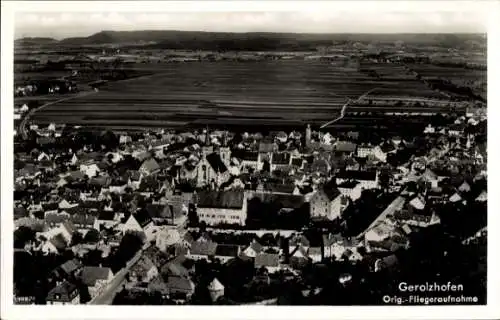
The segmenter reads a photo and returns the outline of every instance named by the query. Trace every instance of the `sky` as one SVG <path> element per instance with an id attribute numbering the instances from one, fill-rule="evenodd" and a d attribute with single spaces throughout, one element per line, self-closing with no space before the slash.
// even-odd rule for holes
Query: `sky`
<path id="1" fill-rule="evenodd" d="M 466 7 L 462 10 L 446 11 L 427 11 L 385 12 L 349 11 L 343 12 L 339 10 L 318 10 L 287 12 L 272 11 L 264 12 L 184 12 L 144 13 L 122 12 L 66 12 L 62 13 L 46 12 L 17 12 L 14 17 L 15 38 L 28 37 L 50 37 L 58 39 L 78 36 L 87 36 L 103 30 L 123 31 L 136 30 L 176 30 L 199 31 L 228 32 L 283 32 L 306 33 L 453 33 L 486 32 L 485 17 L 479 12 L 470 12 Z"/>

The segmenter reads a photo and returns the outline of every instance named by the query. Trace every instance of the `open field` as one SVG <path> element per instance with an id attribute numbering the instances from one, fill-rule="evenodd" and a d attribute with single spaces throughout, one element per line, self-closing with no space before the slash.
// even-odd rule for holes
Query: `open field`
<path id="1" fill-rule="evenodd" d="M 327 62 L 311 61 L 263 61 L 246 63 L 228 62 L 197 62 L 178 64 L 157 64 L 157 73 L 146 77 L 111 83 L 102 88 L 99 93 L 54 104 L 34 114 L 32 120 L 38 123 L 45 124 L 52 122 L 69 124 L 118 128 L 169 127 L 212 125 L 217 126 L 222 125 L 300 126 L 309 123 L 319 125 L 338 116 L 341 108 L 349 99 L 354 99 L 375 88 L 373 95 L 377 97 L 416 99 L 447 99 L 442 94 L 430 89 L 421 81 L 407 77 L 386 76 L 379 79 L 353 68 L 340 68 Z M 389 65 L 389 68 L 399 71 L 401 67 Z M 397 73 L 387 68 L 390 74 Z M 398 107 L 391 107 L 396 113 Z"/>

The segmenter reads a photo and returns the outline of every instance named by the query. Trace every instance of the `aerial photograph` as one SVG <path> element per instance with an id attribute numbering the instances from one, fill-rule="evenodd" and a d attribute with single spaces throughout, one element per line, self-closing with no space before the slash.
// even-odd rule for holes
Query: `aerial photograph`
<path id="1" fill-rule="evenodd" d="M 487 29 L 467 13 L 456 16 L 444 13 L 439 18 L 403 12 L 385 17 L 367 15 L 363 18 L 317 11 L 319 16 L 298 12 L 193 12 L 171 13 L 43 12 L 16 13 L 14 24 L 14 100 L 13 222 L 13 303 L 17 305 L 225 305 L 314 306 L 487 305 Z"/>

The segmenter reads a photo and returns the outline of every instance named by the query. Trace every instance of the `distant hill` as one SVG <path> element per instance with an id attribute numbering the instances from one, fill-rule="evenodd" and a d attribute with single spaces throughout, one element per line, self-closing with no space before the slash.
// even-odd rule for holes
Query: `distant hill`
<path id="1" fill-rule="evenodd" d="M 24 38 L 18 39 L 14 41 L 15 45 L 44 45 L 49 44 L 56 43 L 59 41 L 57 40 L 52 38 L 44 37 L 26 37 Z"/>
<path id="2" fill-rule="evenodd" d="M 314 49 L 318 46 L 340 44 L 353 41 L 375 43 L 379 42 L 388 43 L 398 41 L 414 44 L 424 44 L 448 47 L 464 46 L 467 41 L 474 41 L 485 42 L 484 35 L 480 34 L 316 34 L 294 33 L 268 33 L 264 32 L 240 33 L 207 32 L 193 31 L 160 31 L 156 30 L 150 31 L 143 31 L 102 31 L 87 37 L 80 37 L 66 38 L 60 41 L 48 38 L 24 38 L 15 41 L 20 44 L 32 43 L 45 44 L 51 44 L 56 42 L 61 45 L 70 45 L 74 46 L 81 45 L 124 44 L 139 44 L 162 49 L 221 50 L 303 50 Z"/>

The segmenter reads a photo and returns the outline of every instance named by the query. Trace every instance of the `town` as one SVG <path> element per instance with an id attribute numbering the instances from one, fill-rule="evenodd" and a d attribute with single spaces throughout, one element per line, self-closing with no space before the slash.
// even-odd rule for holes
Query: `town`
<path id="1" fill-rule="evenodd" d="M 15 304 L 74 304 L 154 305 L 191 304 L 298 304 L 309 305 L 380 304 L 382 296 L 403 280 L 410 283 L 420 280 L 459 281 L 468 293 L 485 300 L 485 281 L 477 261 L 484 258 L 487 208 L 486 117 L 483 108 L 468 108 L 466 112 L 431 117 L 419 135 L 367 135 L 355 130 L 339 133 L 308 126 L 291 131 L 248 132 L 207 127 L 196 130 L 144 130 L 140 132 L 96 131 L 82 127 L 51 123 L 47 126 L 27 124 L 27 138 L 16 145 L 14 206 L 14 284 Z M 17 112 L 26 114 L 29 108 L 25 104 Z"/>

